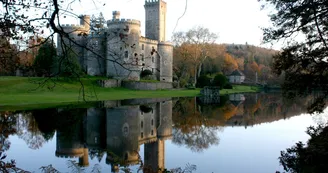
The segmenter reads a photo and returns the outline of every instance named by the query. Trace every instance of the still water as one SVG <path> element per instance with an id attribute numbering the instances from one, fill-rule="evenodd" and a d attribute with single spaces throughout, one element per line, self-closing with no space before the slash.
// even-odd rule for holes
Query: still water
<path id="1" fill-rule="evenodd" d="M 151 170 L 165 169 L 169 170 L 174 169 L 179 172 L 190 170 L 193 172 L 206 173 L 218 172 L 223 173 L 247 172 L 254 173 L 271 173 L 277 171 L 283 171 L 278 160 L 281 151 L 292 146 L 299 141 L 306 141 L 310 138 L 305 132 L 307 127 L 323 122 L 327 116 L 327 109 L 323 114 L 313 115 L 306 114 L 307 99 L 290 101 L 282 98 L 279 93 L 263 94 L 238 94 L 220 97 L 220 101 L 211 104 L 207 100 L 196 98 L 134 99 L 136 100 L 108 101 L 90 104 L 89 108 L 72 108 L 68 107 L 29 111 L 1 112 L 0 121 L 0 146 L 7 156 L 6 161 L 14 159 L 17 167 L 32 172 L 41 172 L 43 167 L 56 169 L 61 172 L 152 172 Z"/>

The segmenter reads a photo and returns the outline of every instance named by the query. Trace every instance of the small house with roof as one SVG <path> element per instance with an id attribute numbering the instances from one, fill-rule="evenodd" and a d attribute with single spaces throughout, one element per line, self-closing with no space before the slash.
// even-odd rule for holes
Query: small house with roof
<path id="1" fill-rule="evenodd" d="M 239 70 L 237 69 L 234 71 L 229 75 L 228 74 L 229 81 L 230 83 L 237 84 L 243 83 L 245 79 L 245 75 Z"/>

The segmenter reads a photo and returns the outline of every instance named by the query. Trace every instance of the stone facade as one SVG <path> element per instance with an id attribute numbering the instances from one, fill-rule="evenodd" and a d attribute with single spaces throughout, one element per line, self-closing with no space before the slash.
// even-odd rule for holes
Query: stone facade
<path id="1" fill-rule="evenodd" d="M 129 81 L 122 81 L 122 87 L 135 90 L 155 90 L 168 89 L 172 89 L 173 87 L 171 82 L 147 82 Z"/>
<path id="2" fill-rule="evenodd" d="M 233 71 L 228 77 L 229 78 L 229 82 L 235 84 L 240 84 L 244 82 L 245 80 L 245 76 L 241 71 L 237 69 L 238 70 Z"/>
<path id="3" fill-rule="evenodd" d="M 121 82 L 122 84 L 121 80 L 112 79 L 109 79 L 105 80 L 99 80 L 98 83 L 101 87 L 108 88 L 121 87 Z"/>
<path id="4" fill-rule="evenodd" d="M 172 138 L 172 109 L 173 103 L 171 98 L 162 98 L 160 99 L 140 99 L 120 101 L 111 101 L 110 108 L 101 107 L 97 108 L 79 109 L 79 113 L 75 110 L 65 110 L 68 116 L 78 113 L 77 119 L 79 123 L 73 127 L 64 126 L 59 129 L 56 135 L 57 139 L 56 146 L 56 156 L 61 157 L 70 157 L 74 158 L 79 157 L 79 165 L 86 166 L 89 164 L 88 155 L 91 151 L 101 151 L 97 153 L 106 153 L 106 163 L 111 165 L 113 172 L 117 171 L 119 166 L 132 165 L 140 163 L 140 146 L 144 144 L 144 157 L 145 159 L 143 163 L 145 168 L 150 168 L 155 171 L 165 168 L 165 140 Z M 63 120 L 69 122 L 69 118 Z"/>
<path id="5" fill-rule="evenodd" d="M 173 70 L 172 71 L 173 57 L 173 46 L 170 42 L 165 42 L 166 38 L 166 3 L 162 0 L 147 0 L 144 4 L 146 16 L 146 37 L 141 36 L 140 21 L 132 19 L 120 19 L 120 12 L 114 10 L 112 19 L 107 21 L 106 26 L 95 29 L 89 26 L 95 26 L 88 15 L 81 16 L 80 25 L 66 25 L 62 26 L 78 44 L 86 47 L 84 48 L 80 47 L 68 42 L 68 44 L 72 44 L 72 49 L 78 57 L 80 65 L 88 75 L 97 76 L 106 76 L 118 79 L 140 80 L 140 71 L 147 69 L 151 70 L 158 81 L 172 82 Z M 58 36 L 58 53 L 61 54 L 61 44 L 62 40 Z"/>

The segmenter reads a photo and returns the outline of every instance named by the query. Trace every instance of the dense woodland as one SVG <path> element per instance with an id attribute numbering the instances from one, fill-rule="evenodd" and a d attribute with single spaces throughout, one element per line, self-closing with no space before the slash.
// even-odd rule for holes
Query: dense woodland
<path id="1" fill-rule="evenodd" d="M 202 60 L 198 59 L 196 62 L 193 56 L 195 46 L 191 44 L 184 44 L 174 47 L 174 69 L 175 79 L 179 82 L 181 87 L 182 87 L 194 82 L 194 76 L 198 74 L 197 79 L 205 75 L 213 77 L 215 74 L 222 73 L 227 76 L 237 69 L 244 73 L 246 77 L 245 83 L 254 84 L 257 78 L 258 83 L 272 85 L 280 85 L 283 80 L 283 75 L 277 76 L 272 72 L 273 56 L 279 52 L 275 50 L 263 48 L 247 44 L 206 44 L 206 57 Z M 197 63 L 201 64 L 201 68 L 193 68 Z M 198 73 L 194 70 L 197 69 Z"/>

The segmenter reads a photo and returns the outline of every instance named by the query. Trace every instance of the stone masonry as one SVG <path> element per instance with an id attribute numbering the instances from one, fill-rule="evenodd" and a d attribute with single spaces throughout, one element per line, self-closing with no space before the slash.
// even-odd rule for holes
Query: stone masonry
<path id="1" fill-rule="evenodd" d="M 152 71 L 157 80 L 165 82 L 172 82 L 173 70 L 172 71 L 173 57 L 173 45 L 166 41 L 166 3 L 162 0 L 146 0 L 144 5 L 146 17 L 146 37 L 141 36 L 140 21 L 132 19 L 120 19 L 120 11 L 114 11 L 112 19 L 108 20 L 103 26 L 95 28 L 96 24 L 92 21 L 88 15 L 80 16 L 80 25 L 66 25 L 62 26 L 76 42 L 86 47 L 83 48 L 67 42 L 72 45 L 72 49 L 78 57 L 79 62 L 84 71 L 89 75 L 94 76 L 105 76 L 120 80 L 125 79 L 140 81 L 140 71 L 147 69 Z M 58 36 L 58 53 L 61 54 L 61 44 L 62 40 Z"/>

